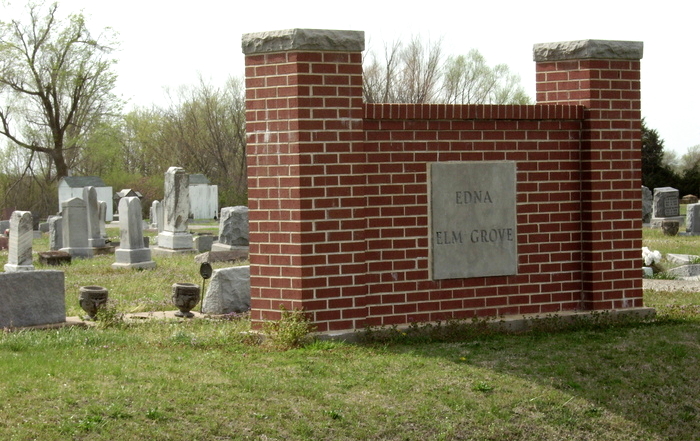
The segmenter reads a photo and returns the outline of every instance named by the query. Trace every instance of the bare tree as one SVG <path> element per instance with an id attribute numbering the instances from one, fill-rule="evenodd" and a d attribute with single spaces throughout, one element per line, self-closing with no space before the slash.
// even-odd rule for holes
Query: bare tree
<path id="1" fill-rule="evenodd" d="M 0 133 L 18 146 L 49 157 L 55 169 L 55 178 L 67 176 L 72 165 L 79 161 L 86 145 L 86 135 L 118 111 L 120 103 L 112 93 L 116 80 L 112 67 L 115 61 L 108 57 L 114 47 L 113 34 L 106 33 L 94 38 L 87 28 L 83 14 L 70 14 L 66 21 L 59 20 L 57 12 L 58 4 L 53 4 L 45 10 L 43 4 L 30 3 L 28 7 L 28 22 L 17 20 L 0 23 Z M 45 178 L 51 179 L 50 173 Z"/>
<path id="2" fill-rule="evenodd" d="M 368 51 L 364 60 L 363 92 L 365 102 L 408 103 L 495 104 L 513 103 L 522 104 L 530 103 L 530 99 L 520 84 L 520 78 L 511 72 L 506 64 L 500 64 L 492 67 L 487 64 L 485 59 L 475 48 L 465 55 L 443 59 L 442 40 L 424 43 L 419 37 L 413 37 L 407 46 L 395 41 L 391 46 L 385 46 L 383 60 L 372 51 Z"/>

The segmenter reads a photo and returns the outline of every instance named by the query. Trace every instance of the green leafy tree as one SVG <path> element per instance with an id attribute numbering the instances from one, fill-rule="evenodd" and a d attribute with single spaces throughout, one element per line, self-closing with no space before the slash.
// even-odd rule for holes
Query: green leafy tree
<path id="1" fill-rule="evenodd" d="M 92 132 L 104 127 L 104 121 L 118 113 L 120 102 L 112 92 L 117 77 L 112 68 L 115 62 L 110 56 L 116 45 L 113 34 L 107 30 L 95 38 L 88 29 L 82 14 L 71 14 L 64 20 L 59 19 L 57 3 L 46 7 L 42 4 L 30 3 L 27 7 L 28 15 L 25 20 L 0 21 L 0 133 L 16 145 L 37 154 L 44 154 L 50 159 L 56 179 L 67 176 L 73 166 L 84 160 Z M 51 169 L 45 179 L 52 180 Z"/>
<path id="2" fill-rule="evenodd" d="M 658 130 L 648 128 L 643 118 L 641 128 L 642 152 L 642 184 L 652 190 L 657 187 L 662 187 L 671 186 L 677 188 L 681 191 L 681 179 L 669 166 L 664 163 L 664 142 L 659 135 Z"/>

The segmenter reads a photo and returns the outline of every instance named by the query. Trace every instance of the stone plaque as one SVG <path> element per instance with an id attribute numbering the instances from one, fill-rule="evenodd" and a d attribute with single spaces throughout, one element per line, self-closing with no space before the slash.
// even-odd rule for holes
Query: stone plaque
<path id="1" fill-rule="evenodd" d="M 515 162 L 450 162 L 429 164 L 430 228 L 430 266 L 432 280 L 508 275 L 517 275 L 516 169 Z"/>
<path id="2" fill-rule="evenodd" d="M 654 189 L 653 213 L 653 217 L 670 217 L 679 216 L 679 192 L 677 189 L 670 187 L 660 187 Z"/>

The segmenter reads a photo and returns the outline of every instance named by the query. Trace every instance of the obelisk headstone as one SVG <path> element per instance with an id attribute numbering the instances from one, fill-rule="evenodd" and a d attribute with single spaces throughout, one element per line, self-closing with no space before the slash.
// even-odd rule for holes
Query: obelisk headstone
<path id="1" fill-rule="evenodd" d="M 90 247 L 97 248 L 105 247 L 105 239 L 101 236 L 99 221 L 99 203 L 97 197 L 97 193 L 95 188 L 91 186 L 83 187 L 83 199 L 86 205 L 88 241 Z"/>
<path id="2" fill-rule="evenodd" d="M 9 250 L 8 259 L 8 263 L 4 266 L 5 272 L 9 272 L 30 271 L 35 269 L 32 263 L 33 220 L 31 212 L 27 211 L 14 211 L 11 216 L 10 221 Z"/>

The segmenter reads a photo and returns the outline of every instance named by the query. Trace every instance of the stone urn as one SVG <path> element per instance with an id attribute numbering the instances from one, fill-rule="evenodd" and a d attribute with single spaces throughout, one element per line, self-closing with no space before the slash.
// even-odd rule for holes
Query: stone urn
<path id="1" fill-rule="evenodd" d="M 108 291 L 106 288 L 99 286 L 84 286 L 79 288 L 79 303 L 81 307 L 87 314 L 86 320 L 96 320 L 96 315 L 99 309 L 103 308 L 106 304 L 108 300 Z"/>
<path id="2" fill-rule="evenodd" d="M 664 235 L 671 236 L 676 236 L 679 230 L 680 225 L 679 221 L 671 220 L 664 220 L 662 223 L 662 228 Z"/>
<path id="3" fill-rule="evenodd" d="M 200 299 L 200 288 L 198 285 L 190 283 L 176 283 L 172 285 L 172 300 L 174 304 L 179 310 L 174 316 L 181 317 L 190 318 L 194 317 L 194 314 L 190 312 L 197 304 Z"/>

